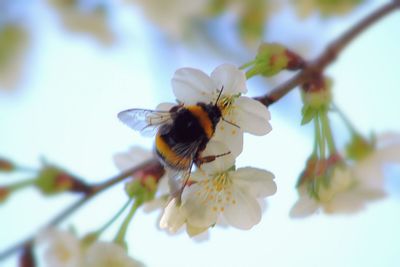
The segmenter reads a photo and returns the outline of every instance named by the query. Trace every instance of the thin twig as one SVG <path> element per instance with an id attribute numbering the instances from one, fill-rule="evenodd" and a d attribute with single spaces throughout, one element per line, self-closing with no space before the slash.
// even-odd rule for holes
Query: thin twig
<path id="1" fill-rule="evenodd" d="M 378 9 L 362 20 L 346 32 L 336 40 L 329 44 L 323 53 L 313 61 L 306 63 L 304 68 L 292 78 L 273 89 L 271 93 L 260 97 L 254 98 L 267 106 L 268 106 L 278 101 L 293 89 L 298 86 L 303 84 L 311 79 L 314 73 L 321 73 L 328 66 L 332 63 L 347 45 L 373 24 L 387 15 L 399 8 L 400 8 L 400 0 L 395 0 Z"/>
<path id="2" fill-rule="evenodd" d="M 120 182 L 142 170 L 151 166 L 155 165 L 159 165 L 158 159 L 151 159 L 133 168 L 129 169 L 114 177 L 105 181 L 105 182 L 92 186 L 90 191 L 85 195 L 77 201 L 68 207 L 50 221 L 42 228 L 44 229 L 56 226 L 76 211 L 94 197 L 105 190 Z M 10 256 L 26 246 L 31 246 L 35 239 L 35 235 L 11 247 L 0 253 L 0 261 Z"/>

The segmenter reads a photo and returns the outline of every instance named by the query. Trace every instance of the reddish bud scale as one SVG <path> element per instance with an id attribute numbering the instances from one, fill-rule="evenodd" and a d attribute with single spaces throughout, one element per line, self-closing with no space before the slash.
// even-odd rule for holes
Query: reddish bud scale
<path id="1" fill-rule="evenodd" d="M 326 89 L 326 82 L 321 73 L 317 72 L 310 75 L 310 79 L 305 83 L 304 83 L 302 87 L 303 91 L 307 93 L 318 92 Z"/>
<path id="2" fill-rule="evenodd" d="M 0 187 L 0 203 L 6 200 L 10 193 L 10 190 L 9 189 L 4 187 Z"/>
<path id="3" fill-rule="evenodd" d="M 89 193 L 91 188 L 91 187 L 79 179 L 70 175 L 67 173 L 61 173 L 56 176 L 55 181 L 55 185 L 56 189 L 62 190 L 66 190 L 72 192 L 85 193 Z"/>
<path id="4" fill-rule="evenodd" d="M 155 163 L 150 164 L 141 170 L 134 174 L 134 176 L 135 178 L 140 180 L 142 184 L 142 185 L 146 185 L 146 179 L 147 179 L 151 178 L 155 180 L 156 183 L 158 183 L 165 173 L 165 169 L 164 168 L 159 162 L 155 162 Z"/>
<path id="5" fill-rule="evenodd" d="M 14 164 L 9 161 L 4 159 L 0 159 L 0 171 L 6 172 L 10 172 L 14 170 L 15 168 Z"/>
<path id="6" fill-rule="evenodd" d="M 301 57 L 297 54 L 287 49 L 285 50 L 285 54 L 288 60 L 287 69 L 288 70 L 295 71 L 304 68 L 306 64 L 302 57 Z"/>
<path id="7" fill-rule="evenodd" d="M 306 168 L 301 175 L 300 178 L 298 185 L 300 185 L 308 181 L 311 181 L 316 178 L 319 177 L 323 176 L 327 174 L 331 168 L 334 168 L 343 161 L 342 157 L 338 154 L 333 154 L 327 159 L 319 159 L 315 157 L 310 158 L 307 162 L 306 167 Z"/>

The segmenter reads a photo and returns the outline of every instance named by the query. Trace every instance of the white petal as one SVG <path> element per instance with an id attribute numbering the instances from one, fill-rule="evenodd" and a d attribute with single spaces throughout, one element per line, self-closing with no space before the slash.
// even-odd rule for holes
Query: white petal
<path id="1" fill-rule="evenodd" d="M 113 157 L 114 162 L 118 169 L 124 171 L 139 165 L 144 162 L 153 158 L 153 153 L 149 150 L 143 148 L 139 146 L 133 146 L 126 152 L 116 153 Z"/>
<path id="2" fill-rule="evenodd" d="M 215 160 L 208 163 L 205 163 L 201 166 L 200 167 L 205 173 L 209 174 L 213 174 L 225 171 L 233 166 L 235 162 L 235 159 L 232 153 L 216 158 Z M 230 151 L 227 146 L 223 143 L 218 141 L 215 141 L 211 140 L 207 145 L 206 149 L 201 153 L 201 157 L 214 156 L 221 155 L 226 153 Z"/>
<path id="3" fill-rule="evenodd" d="M 173 198 L 168 204 L 165 209 L 160 221 L 160 228 L 162 229 L 166 229 L 171 232 L 174 233 L 178 231 L 183 225 L 184 224 L 186 219 L 182 211 L 180 206 L 178 206 L 176 198 Z"/>
<path id="4" fill-rule="evenodd" d="M 235 186 L 237 185 L 250 193 L 253 197 L 259 198 L 269 196 L 275 194 L 277 189 L 276 184 L 273 180 L 275 176 L 270 172 L 265 170 L 249 167 L 244 168 L 240 168 L 234 172 L 230 172 L 230 176 Z"/>
<path id="5" fill-rule="evenodd" d="M 234 102 L 235 107 L 229 117 L 226 117 L 226 119 L 233 118 L 236 124 L 240 126 L 244 132 L 248 132 L 255 135 L 264 135 L 270 132 L 272 128 L 269 122 L 270 118 L 270 113 L 266 106 L 255 100 L 247 97 L 240 97 Z"/>
<path id="6" fill-rule="evenodd" d="M 177 105 L 178 104 L 173 103 L 165 102 L 164 103 L 160 103 L 159 106 L 158 104 L 155 110 L 160 111 L 168 111 L 173 107 Z"/>
<path id="7" fill-rule="evenodd" d="M 239 155 L 240 155 L 243 150 L 243 132 L 242 130 L 223 121 L 221 121 L 217 126 L 215 133 L 212 139 L 216 141 L 223 142 L 227 147 L 231 153 L 231 155 L 235 158 Z"/>
<path id="8" fill-rule="evenodd" d="M 175 97 L 180 101 L 188 105 L 193 105 L 199 102 L 209 103 L 212 102 L 212 96 L 213 92 L 217 89 L 215 84 L 208 75 L 201 71 L 197 69 L 189 68 L 181 68 L 176 71 L 172 80 L 172 86 Z"/>
<path id="9" fill-rule="evenodd" d="M 62 231 L 55 229 L 48 229 L 39 234 L 37 240 L 35 241 L 37 245 L 45 244 L 45 249 L 43 257 L 46 266 L 53 267 L 81 267 L 82 257 L 81 246 L 80 242 L 73 234 L 66 231 Z"/>
<path id="10" fill-rule="evenodd" d="M 233 188 L 232 196 L 235 202 L 237 203 L 226 206 L 225 210 L 223 214 L 228 223 L 233 226 L 240 229 L 246 230 L 251 228 L 255 225 L 259 223 L 261 219 L 261 209 L 258 203 L 254 197 L 247 193 L 238 189 L 239 188 Z"/>
<path id="11" fill-rule="evenodd" d="M 380 163 L 376 161 L 375 157 L 367 157 L 367 158 L 355 163 L 355 164 L 352 168 L 354 176 L 358 183 L 357 186 L 361 188 L 370 189 L 376 189 L 384 187 L 384 178 L 383 167 Z"/>
<path id="12" fill-rule="evenodd" d="M 365 190 L 361 188 L 352 190 L 338 194 L 329 202 L 323 204 L 324 211 L 327 213 L 342 213 L 347 214 L 354 213 L 360 211 L 365 208 L 365 206 L 368 202 L 379 199 L 385 196 L 384 192 L 378 189 L 374 190 Z"/>
<path id="13" fill-rule="evenodd" d="M 194 227 L 201 228 L 208 228 L 213 225 L 217 222 L 218 212 L 213 210 L 214 202 L 206 199 L 204 199 L 204 194 L 198 195 L 196 193 L 204 189 L 200 185 L 194 184 L 185 190 L 185 194 L 183 196 L 183 203 L 182 208 L 185 215 L 187 219 L 187 223 Z"/>
<path id="14" fill-rule="evenodd" d="M 216 89 L 220 90 L 223 85 L 223 95 L 234 95 L 240 93 L 244 94 L 247 93 L 246 80 L 246 76 L 244 72 L 238 69 L 235 65 L 229 64 L 223 64 L 219 66 L 212 72 L 211 77 L 214 81 L 217 87 Z"/>
<path id="15" fill-rule="evenodd" d="M 299 199 L 292 208 L 290 212 L 290 217 L 295 218 L 304 218 L 313 214 L 318 210 L 319 206 L 318 202 L 306 195 L 304 195 L 299 198 Z"/>
<path id="16" fill-rule="evenodd" d="M 189 224 L 187 224 L 186 230 L 189 236 L 192 237 L 196 237 L 196 241 L 204 241 L 209 239 L 209 236 L 207 230 L 208 230 L 208 226 L 207 228 L 201 228 L 193 226 Z"/>
<path id="17" fill-rule="evenodd" d="M 379 134 L 377 137 L 377 144 L 378 148 L 382 147 L 386 147 L 397 144 L 400 144 L 400 134 L 395 132 L 386 132 L 388 133 Z"/>

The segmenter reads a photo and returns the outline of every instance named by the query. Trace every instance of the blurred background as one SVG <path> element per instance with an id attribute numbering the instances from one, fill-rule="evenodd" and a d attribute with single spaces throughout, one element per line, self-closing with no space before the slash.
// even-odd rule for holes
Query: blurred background
<path id="1" fill-rule="evenodd" d="M 183 67 L 195 67 L 209 73 L 218 65 L 227 62 L 240 65 L 253 59 L 260 41 L 279 42 L 308 59 L 315 58 L 327 44 L 366 15 L 388 1 L 348 0 L 335 1 L 317 0 L 284 1 L 272 0 L 195 0 L 190 2 L 182 0 L 34 0 L 0 0 L 0 156 L 34 168 L 39 168 L 43 158 L 62 167 L 90 182 L 102 181 L 118 173 L 111 158 L 115 153 L 128 150 L 133 144 L 152 149 L 152 139 L 143 137 L 122 125 L 116 118 L 117 112 L 130 108 L 154 108 L 159 102 L 174 101 L 170 81 L 176 69 Z M 389 185 L 391 194 L 383 200 L 369 205 L 363 212 L 347 216 L 327 216 L 322 214 L 302 220 L 292 220 L 287 216 L 297 197 L 295 183 L 313 146 L 312 126 L 300 127 L 302 105 L 298 91 L 294 91 L 271 108 L 273 132 L 263 137 L 245 136 L 244 152 L 238 159 L 237 165 L 265 168 L 275 173 L 278 193 L 270 198 L 261 223 L 248 232 L 230 228 L 213 228 L 208 241 L 195 242 L 183 233 L 173 236 L 161 231 L 157 227 L 159 211 L 148 214 L 138 211 L 128 233 L 129 253 L 149 266 L 368 266 L 400 266 L 400 190 L 400 168 L 391 165 L 386 171 L 391 178 Z M 347 48 L 327 72 L 334 79 L 334 93 L 337 103 L 363 133 L 400 132 L 400 78 L 397 64 L 400 60 L 400 12 L 395 12 L 371 28 Z M 0 207 L 0 251 L 34 232 L 64 207 L 79 197 L 71 194 L 44 198 L 36 190 L 28 189 L 14 195 Z M 102 226 L 127 200 L 121 184 L 98 196 L 62 225 L 66 227 L 73 225 L 81 235 Z M 292 74 L 282 73 L 272 79 L 252 78 L 248 84 L 250 96 L 263 95 Z M 0 175 L 1 185 L 31 177 L 27 174 Z M 6 260 L 0 266 L 16 266 L 17 257 Z M 338 137 L 347 138 L 339 124 L 334 127 Z M 111 228 L 103 238 L 111 240 L 117 229 Z"/>

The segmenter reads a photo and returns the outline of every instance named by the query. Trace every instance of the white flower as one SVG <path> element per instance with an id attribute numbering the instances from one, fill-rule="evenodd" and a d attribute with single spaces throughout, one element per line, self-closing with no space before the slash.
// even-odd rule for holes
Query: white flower
<path id="1" fill-rule="evenodd" d="M 105 242 L 96 242 L 90 246 L 86 251 L 85 256 L 85 267 L 140 267 L 144 265 L 130 257 L 122 247 L 113 243 Z"/>
<path id="2" fill-rule="evenodd" d="M 224 142 L 228 147 L 233 155 L 236 156 L 240 154 L 243 148 L 243 131 L 256 135 L 266 135 L 271 129 L 271 125 L 269 124 L 270 114 L 266 106 L 255 100 L 240 95 L 247 93 L 246 80 L 245 73 L 239 70 L 236 66 L 229 64 L 223 64 L 216 68 L 209 76 L 200 70 L 191 68 L 184 68 L 177 70 L 172 80 L 173 91 L 177 100 L 187 105 L 194 105 L 199 102 L 210 103 L 215 103 L 222 88 L 224 88 L 220 99 L 217 104 L 221 108 L 222 114 L 224 119 L 234 124 L 239 125 L 240 129 L 222 120 L 218 124 L 213 140 Z"/>
<path id="3" fill-rule="evenodd" d="M 77 33 L 90 35 L 100 42 L 105 45 L 111 45 L 116 39 L 116 37 L 109 25 L 107 5 L 98 1 L 83 1 L 49 0 L 49 1 L 57 10 L 64 27 L 68 30 Z"/>
<path id="4" fill-rule="evenodd" d="M 46 231 L 39 235 L 37 242 L 39 244 L 45 243 L 44 261 L 46 266 L 53 267 L 78 267 L 83 266 L 81 261 L 82 257 L 80 242 L 72 233 L 64 231 L 59 231 L 54 229 L 46 230 Z"/>
<path id="5" fill-rule="evenodd" d="M 141 164 L 153 158 L 154 156 L 152 152 L 139 146 L 132 146 L 127 152 L 123 152 L 117 153 L 113 156 L 114 162 L 118 169 L 122 170 L 120 171 L 125 171 Z"/>
<path id="6" fill-rule="evenodd" d="M 386 135 L 378 136 L 376 148 L 364 158 L 354 163 L 343 168 L 337 167 L 334 172 L 332 179 L 328 187 L 321 186 L 319 193 L 320 199 L 311 198 L 304 185 L 299 188 L 300 198 L 292 209 L 290 215 L 293 217 L 304 217 L 313 214 L 321 209 L 327 213 L 353 213 L 362 210 L 368 202 L 382 198 L 386 195 L 385 188 L 385 183 L 384 166 L 389 163 L 395 163 L 400 164 L 400 135 Z"/>
<path id="7" fill-rule="evenodd" d="M 163 213 L 161 217 L 159 225 L 161 229 L 165 229 L 169 232 L 173 234 L 177 233 L 186 223 L 186 231 L 190 237 L 195 237 L 196 240 L 200 241 L 208 239 L 207 231 L 209 227 L 198 227 L 194 226 L 187 222 L 186 214 L 181 205 L 176 198 L 172 198 L 168 203 L 168 204 L 165 208 Z"/>
<path id="8" fill-rule="evenodd" d="M 201 228 L 208 228 L 218 222 L 221 214 L 228 224 L 240 229 L 249 229 L 260 222 L 262 211 L 257 199 L 266 197 L 272 195 L 276 192 L 276 185 L 274 181 L 274 175 L 267 171 L 251 167 L 241 168 L 234 170 L 234 160 L 231 155 L 227 155 L 203 166 L 201 170 L 196 171 L 190 178 L 195 182 L 186 189 L 183 195 L 183 199 L 182 208 L 186 215 L 187 223 L 194 227 Z M 223 148 L 218 148 L 214 146 L 204 153 L 211 154 L 218 152 L 215 150 L 223 150 Z"/>

